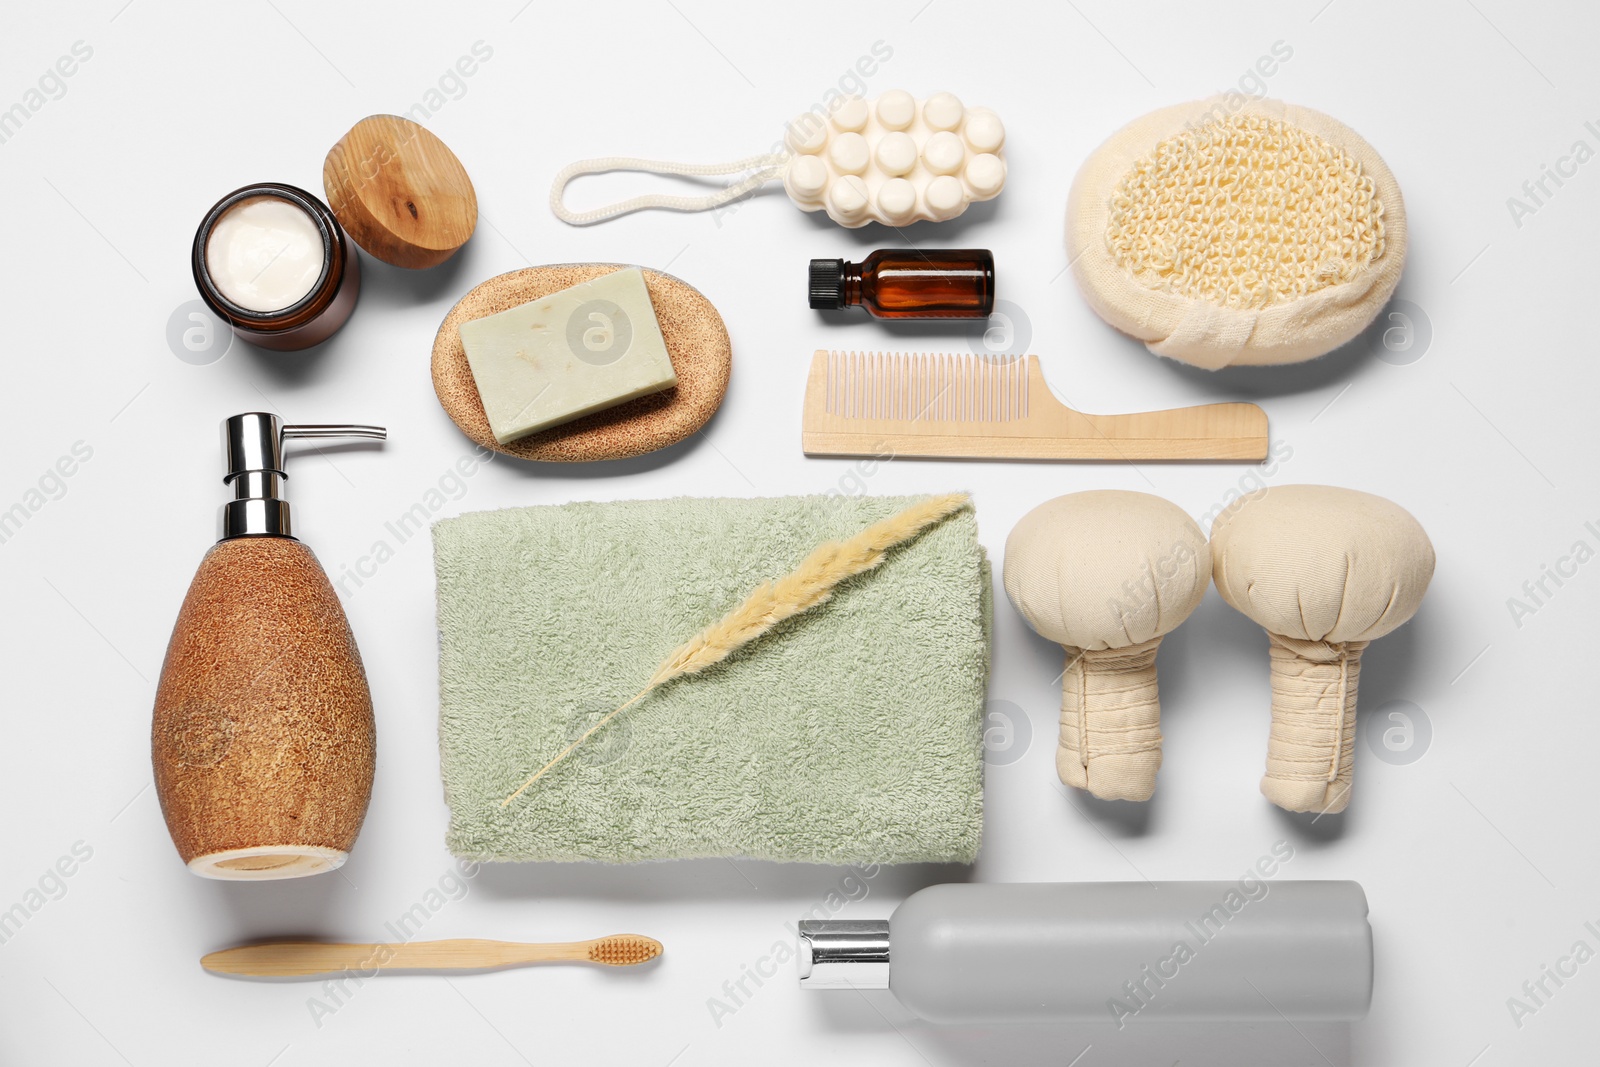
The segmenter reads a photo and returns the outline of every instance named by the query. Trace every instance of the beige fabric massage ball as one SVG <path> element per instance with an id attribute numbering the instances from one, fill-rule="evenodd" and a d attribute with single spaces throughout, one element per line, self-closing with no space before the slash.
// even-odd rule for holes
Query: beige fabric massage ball
<path id="1" fill-rule="evenodd" d="M 1230 366 L 1291 363 L 1322 356 L 1359 335 L 1385 306 L 1399 282 L 1407 248 L 1406 217 L 1398 183 L 1378 153 L 1352 129 L 1313 109 L 1232 94 L 1155 111 L 1130 123 L 1102 144 L 1081 166 L 1069 194 L 1065 244 L 1084 299 L 1112 326 L 1146 343 L 1150 351 L 1208 369 Z"/>
<path id="2" fill-rule="evenodd" d="M 1290 811 L 1341 812 L 1348 804 L 1353 774 L 1357 691 L 1362 653 L 1367 644 L 1403 625 L 1416 613 L 1433 574 L 1436 556 L 1428 536 L 1414 517 L 1388 499 L 1348 489 L 1308 484 L 1263 489 L 1235 501 L 1214 523 L 1211 544 L 1213 578 L 1224 600 L 1268 631 L 1271 660 L 1272 718 L 1267 767 L 1260 789 L 1273 803 Z"/>
<path id="3" fill-rule="evenodd" d="M 1006 542 L 1003 585 L 1014 606 L 1039 634 L 1066 647 L 1057 767 L 1063 783 L 1105 799 L 1148 800 L 1162 759 L 1155 657 L 1161 640 L 1194 612 L 1210 583 L 1211 559 L 1202 530 L 1184 511 L 1160 497 L 1128 491 L 1089 491 L 1058 497 L 1035 508 L 1016 523 Z"/>

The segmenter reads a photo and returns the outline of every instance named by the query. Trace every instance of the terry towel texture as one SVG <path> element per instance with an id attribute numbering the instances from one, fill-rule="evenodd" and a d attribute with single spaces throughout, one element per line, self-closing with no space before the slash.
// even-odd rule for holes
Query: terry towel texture
<path id="1" fill-rule="evenodd" d="M 618 717 L 505 809 L 501 800 L 598 719 L 638 692 L 667 654 L 741 602 L 758 584 L 784 576 L 824 541 L 846 538 L 921 498 L 814 496 L 764 499 L 679 499 L 531 507 L 462 515 L 433 526 L 440 631 L 441 765 L 450 818 L 447 845 L 458 856 L 480 860 L 626 861 L 729 856 L 836 864 L 973 861 L 979 848 L 982 817 L 982 719 L 988 668 L 991 580 L 970 507 L 890 552 L 879 568 L 841 583 L 830 601 L 785 623 L 714 667 L 670 683 Z"/>

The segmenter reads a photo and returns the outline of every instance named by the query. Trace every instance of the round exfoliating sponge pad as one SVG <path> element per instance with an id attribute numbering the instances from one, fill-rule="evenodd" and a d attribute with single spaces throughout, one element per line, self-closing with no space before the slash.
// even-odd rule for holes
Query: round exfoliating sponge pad
<path id="1" fill-rule="evenodd" d="M 1085 300 L 1110 324 L 1144 342 L 1152 352 L 1213 370 L 1227 366 L 1293 363 L 1321 356 L 1357 336 L 1385 306 L 1400 279 L 1407 243 L 1404 207 L 1397 182 L 1377 152 L 1350 128 L 1314 110 L 1270 100 L 1244 100 L 1235 94 L 1154 111 L 1123 128 L 1097 149 L 1080 168 L 1069 195 L 1065 243 Z"/>
<path id="2" fill-rule="evenodd" d="M 675 386 L 503 444 L 496 443 L 458 332 L 460 323 L 498 313 L 627 267 L 623 264 L 580 263 L 532 267 L 493 277 L 467 293 L 446 316 L 436 336 L 432 356 L 432 378 L 441 405 L 462 432 L 482 447 L 532 461 L 576 462 L 628 458 L 676 444 L 704 426 L 724 400 L 731 372 L 731 344 L 721 316 L 705 295 L 676 277 L 646 268 L 640 268 L 679 384 Z"/>

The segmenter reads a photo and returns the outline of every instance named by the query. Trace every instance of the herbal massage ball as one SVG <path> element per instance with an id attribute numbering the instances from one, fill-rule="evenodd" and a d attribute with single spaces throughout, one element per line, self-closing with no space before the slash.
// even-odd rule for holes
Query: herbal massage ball
<path id="1" fill-rule="evenodd" d="M 1405 211 L 1397 181 L 1376 151 L 1354 131 L 1322 113 L 1277 101 L 1246 98 L 1235 93 L 1152 112 L 1118 131 L 1083 163 L 1069 193 L 1066 229 L 1067 253 L 1084 298 L 1102 318 L 1156 353 L 1212 370 L 1231 365 L 1283 364 L 1320 357 L 1359 335 L 1387 304 L 1400 278 L 1407 246 Z"/>
<path id="2" fill-rule="evenodd" d="M 1028 512 L 1011 531 L 1005 549 L 1004 586 L 1011 601 L 1037 633 L 1066 647 L 1066 660 L 1057 766 L 1062 782 L 1106 799 L 1148 800 L 1162 759 L 1155 657 L 1162 637 L 1182 623 L 1199 604 L 1211 580 L 1211 559 L 1203 532 L 1185 512 L 1160 497 L 1128 491 L 1089 491 L 1058 497 Z"/>
<path id="3" fill-rule="evenodd" d="M 1212 572 L 1223 599 L 1267 630 L 1271 657 L 1272 721 L 1266 771 L 1260 789 L 1274 804 L 1291 811 L 1341 812 L 1348 803 L 1352 779 L 1360 658 L 1367 644 L 1401 626 L 1415 615 L 1433 573 L 1436 558 L 1430 541 L 1415 517 L 1384 498 L 1344 488 L 1294 484 L 1260 490 L 1233 503 L 1214 523 L 1211 542 Z"/>

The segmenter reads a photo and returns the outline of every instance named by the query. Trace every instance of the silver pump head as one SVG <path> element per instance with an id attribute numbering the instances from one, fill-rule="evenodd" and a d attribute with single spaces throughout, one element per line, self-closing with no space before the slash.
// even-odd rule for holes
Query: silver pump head
<path id="1" fill-rule="evenodd" d="M 798 964 L 801 988 L 887 989 L 890 984 L 890 924 L 888 920 L 829 920 L 801 920 L 798 925 Z"/>
<path id="2" fill-rule="evenodd" d="M 220 540 L 254 536 L 292 537 L 290 506 L 284 494 L 287 477 L 284 467 L 283 442 L 292 438 L 387 438 L 384 427 L 361 425 L 283 425 L 278 416 L 260 411 L 231 416 L 222 423 L 225 468 L 224 483 L 231 486 L 235 497 L 222 506 L 220 518 Z"/>

